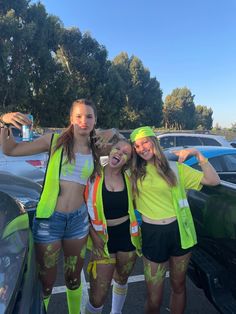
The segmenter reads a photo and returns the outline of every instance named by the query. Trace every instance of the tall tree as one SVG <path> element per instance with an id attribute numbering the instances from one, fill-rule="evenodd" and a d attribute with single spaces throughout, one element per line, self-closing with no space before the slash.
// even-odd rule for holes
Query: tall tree
<path id="1" fill-rule="evenodd" d="M 171 94 L 166 96 L 163 108 L 164 124 L 165 128 L 186 129 L 193 129 L 195 126 L 195 113 L 194 96 L 188 88 L 184 87 L 185 88 L 177 88 L 173 90 Z"/>
<path id="2" fill-rule="evenodd" d="M 54 84 L 58 76 L 57 71 L 60 70 L 53 57 L 53 53 L 57 48 L 57 43 L 59 39 L 61 28 L 61 24 L 59 19 L 52 16 L 48 16 L 43 5 L 39 3 L 33 5 L 29 5 L 29 1 L 23 0 L 13 0 L 9 1 L 5 1 L 3 6 L 0 6 L 0 29 L 1 33 L 0 46 L 1 59 L 0 64 L 0 96 L 2 100 L 2 107 L 6 110 L 19 110 L 32 112 L 36 119 L 40 119 L 42 112 L 48 112 L 45 108 L 44 103 L 47 103 L 45 96 L 50 88 Z M 52 91 L 47 94 L 52 95 Z"/>
<path id="3" fill-rule="evenodd" d="M 199 105 L 198 104 L 195 108 L 196 118 L 196 128 L 199 128 L 208 130 L 212 129 L 213 119 L 212 117 L 213 113 L 212 109 L 205 106 Z"/>
<path id="4" fill-rule="evenodd" d="M 123 81 L 122 88 L 123 97 L 121 97 L 120 110 L 120 128 L 133 128 L 145 124 L 156 126 L 159 126 L 162 120 L 162 92 L 159 83 L 155 78 L 151 78 L 149 70 L 144 67 L 140 59 L 134 56 L 128 57 L 127 53 L 123 52 L 114 59 L 112 63 L 114 68 L 116 69 L 119 74 L 120 79 Z"/>

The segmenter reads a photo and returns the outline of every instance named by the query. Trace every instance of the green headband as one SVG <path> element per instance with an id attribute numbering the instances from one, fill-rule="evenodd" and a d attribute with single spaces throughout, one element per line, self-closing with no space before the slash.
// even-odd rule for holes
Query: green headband
<path id="1" fill-rule="evenodd" d="M 146 137 L 153 136 L 155 136 L 155 134 L 151 127 L 147 126 L 143 126 L 145 127 L 140 127 L 134 130 L 130 135 L 130 139 L 132 143 L 139 139 Z"/>

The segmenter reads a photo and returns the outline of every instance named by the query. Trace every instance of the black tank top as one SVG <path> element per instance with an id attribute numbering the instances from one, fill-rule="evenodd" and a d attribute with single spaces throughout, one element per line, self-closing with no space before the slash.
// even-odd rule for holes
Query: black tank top
<path id="1" fill-rule="evenodd" d="M 104 214 L 106 219 L 116 219 L 128 215 L 128 196 L 126 184 L 125 183 L 125 187 L 123 191 L 118 191 L 114 192 L 112 191 L 108 191 L 105 185 L 105 179 L 103 182 L 102 192 L 103 202 Z"/>

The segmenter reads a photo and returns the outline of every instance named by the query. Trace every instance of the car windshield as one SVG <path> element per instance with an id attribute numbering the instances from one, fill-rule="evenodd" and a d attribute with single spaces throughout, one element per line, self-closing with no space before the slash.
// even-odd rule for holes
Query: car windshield
<path id="1" fill-rule="evenodd" d="M 29 234 L 29 229 L 28 214 L 20 214 L 19 207 L 14 200 L 4 193 L 0 192 L 1 201 L 0 202 L 0 313 L 12 313 L 12 307 L 13 307 L 18 287 L 24 272 L 24 263 L 28 248 Z"/>

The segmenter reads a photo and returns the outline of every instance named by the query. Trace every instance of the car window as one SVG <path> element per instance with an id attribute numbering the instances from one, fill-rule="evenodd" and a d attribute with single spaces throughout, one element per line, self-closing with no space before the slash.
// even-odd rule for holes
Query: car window
<path id="1" fill-rule="evenodd" d="M 163 149 L 166 148 L 173 147 L 177 146 L 175 144 L 175 136 L 167 136 L 159 138 L 159 140 L 160 144 Z"/>
<path id="2" fill-rule="evenodd" d="M 14 137 L 22 137 L 22 134 L 20 129 L 14 128 L 12 126 L 11 130 Z"/>
<path id="3" fill-rule="evenodd" d="M 176 136 L 176 146 L 195 146 L 202 145 L 200 139 L 198 137 L 184 136 Z"/>
<path id="4" fill-rule="evenodd" d="M 0 298 L 0 313 L 8 312 L 8 307 L 11 302 L 17 285 L 19 285 L 23 275 L 25 256 L 27 254 L 29 237 L 29 222 L 27 214 L 19 214 L 20 208 L 14 200 L 5 193 L 0 192 L 1 201 L 0 202 L 0 291 L 1 289 Z"/>
<path id="5" fill-rule="evenodd" d="M 209 158 L 209 160 L 211 164 L 215 169 L 218 172 L 226 171 L 226 168 L 223 156 L 219 156 L 217 157 Z"/>
<path id="6" fill-rule="evenodd" d="M 202 141 L 202 145 L 211 146 L 221 146 L 221 145 L 217 140 L 210 138 L 200 137 L 201 141 Z"/>
<path id="7" fill-rule="evenodd" d="M 178 159 L 178 157 L 173 153 L 172 153 L 168 150 L 164 150 L 164 154 L 167 159 L 167 160 L 172 161 L 177 161 Z"/>
<path id="8" fill-rule="evenodd" d="M 218 172 L 226 171 L 223 160 L 222 156 L 219 157 L 209 158 L 208 159 L 211 164 L 216 170 Z M 191 167 L 198 170 L 202 171 L 202 170 L 198 163 L 195 164 L 191 166 Z"/>
<path id="9" fill-rule="evenodd" d="M 225 155 L 224 158 L 225 164 L 226 162 L 227 171 L 232 172 L 230 171 L 235 172 L 236 170 L 236 155 L 234 154 L 230 155 Z"/>

